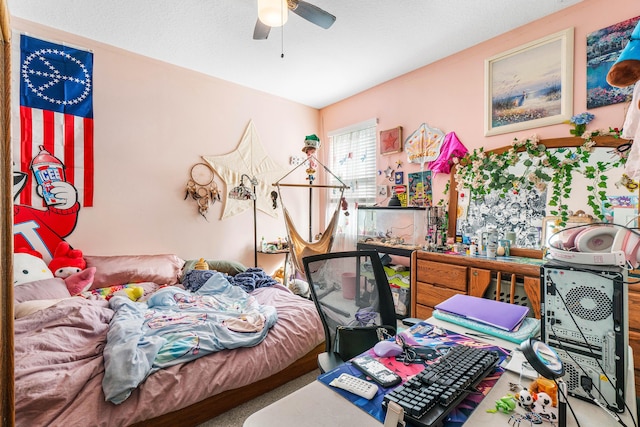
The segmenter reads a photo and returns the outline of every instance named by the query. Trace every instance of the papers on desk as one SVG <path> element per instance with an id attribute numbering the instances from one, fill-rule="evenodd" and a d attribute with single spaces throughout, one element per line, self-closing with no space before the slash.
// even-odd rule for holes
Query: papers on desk
<path id="1" fill-rule="evenodd" d="M 514 349 L 508 357 L 501 363 L 501 367 L 507 370 L 515 373 L 524 377 L 532 380 L 537 379 L 539 375 L 531 366 L 526 359 L 523 353 L 518 349 Z"/>

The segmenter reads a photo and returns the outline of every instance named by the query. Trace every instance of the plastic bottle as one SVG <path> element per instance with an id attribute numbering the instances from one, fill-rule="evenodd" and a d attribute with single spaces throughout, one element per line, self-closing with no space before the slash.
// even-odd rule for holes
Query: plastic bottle
<path id="1" fill-rule="evenodd" d="M 476 243 L 474 239 L 470 244 L 469 249 L 469 255 L 472 256 L 476 256 L 478 248 Z"/>

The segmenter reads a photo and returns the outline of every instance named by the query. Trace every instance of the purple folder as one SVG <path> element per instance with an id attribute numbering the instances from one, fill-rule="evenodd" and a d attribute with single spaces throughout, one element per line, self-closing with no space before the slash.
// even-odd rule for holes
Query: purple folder
<path id="1" fill-rule="evenodd" d="M 511 331 L 517 327 L 527 315 L 529 311 L 528 307 L 515 304 L 511 304 L 499 301 L 461 294 L 457 294 L 452 297 L 438 304 L 434 308 L 441 311 L 464 317 L 468 319 L 496 327 L 504 330 Z"/>

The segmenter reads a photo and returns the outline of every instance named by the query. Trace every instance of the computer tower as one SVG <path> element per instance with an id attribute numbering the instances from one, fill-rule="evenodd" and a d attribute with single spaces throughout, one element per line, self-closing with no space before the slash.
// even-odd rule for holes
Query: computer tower
<path id="1" fill-rule="evenodd" d="M 625 393 L 625 378 L 627 370 L 628 348 L 628 311 L 627 272 L 623 268 L 611 266 L 589 266 L 553 262 L 545 264 L 542 270 L 541 291 L 541 339 L 556 350 L 566 368 L 564 378 L 569 394 L 593 402 L 592 396 L 613 411 L 620 412 L 624 411 Z"/>

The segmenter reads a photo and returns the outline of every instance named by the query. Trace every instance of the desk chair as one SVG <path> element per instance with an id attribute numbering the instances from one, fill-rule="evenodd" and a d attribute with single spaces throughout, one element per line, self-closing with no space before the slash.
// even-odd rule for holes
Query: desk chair
<path id="1" fill-rule="evenodd" d="M 309 256 L 302 259 L 312 298 L 315 304 L 323 324 L 325 335 L 325 352 L 318 355 L 318 365 L 321 372 L 327 372 L 370 348 L 382 339 L 387 337 L 383 334 L 396 335 L 396 315 L 391 290 L 378 252 L 373 250 L 338 252 Z"/>

